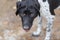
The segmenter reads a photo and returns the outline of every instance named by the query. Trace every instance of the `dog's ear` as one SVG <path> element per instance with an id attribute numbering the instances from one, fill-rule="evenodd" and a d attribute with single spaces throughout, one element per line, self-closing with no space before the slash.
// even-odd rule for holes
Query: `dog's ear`
<path id="1" fill-rule="evenodd" d="M 19 11 L 17 9 L 15 15 L 16 13 L 16 17 L 19 13 Z"/>
<path id="2" fill-rule="evenodd" d="M 19 8 L 21 6 L 21 2 L 19 1 L 17 2 L 16 3 L 16 8 Z"/>
<path id="3" fill-rule="evenodd" d="M 37 12 L 40 17 L 40 12 L 38 10 Z"/>
<path id="4" fill-rule="evenodd" d="M 16 3 L 16 10 L 17 8 L 15 15 L 16 13 L 16 17 L 19 13 L 19 9 L 21 6 L 21 2 L 19 1 L 17 2 Z"/>
<path id="5" fill-rule="evenodd" d="M 37 12 L 35 13 L 38 13 L 39 17 L 40 15 L 40 7 L 33 6 L 35 7 L 33 8 L 35 8 Z"/>

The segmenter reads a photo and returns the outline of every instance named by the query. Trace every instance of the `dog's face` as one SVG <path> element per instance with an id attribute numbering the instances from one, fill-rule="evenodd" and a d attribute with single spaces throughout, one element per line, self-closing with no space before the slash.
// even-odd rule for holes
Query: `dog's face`
<path id="1" fill-rule="evenodd" d="M 18 2 L 17 4 L 17 8 L 16 15 L 19 15 L 21 17 L 22 21 L 22 25 L 24 30 L 26 31 L 30 30 L 30 29 L 32 26 L 34 18 L 38 16 L 40 14 L 38 10 L 33 6 L 35 5 L 29 5 L 29 8 L 24 2 L 22 3 Z"/>

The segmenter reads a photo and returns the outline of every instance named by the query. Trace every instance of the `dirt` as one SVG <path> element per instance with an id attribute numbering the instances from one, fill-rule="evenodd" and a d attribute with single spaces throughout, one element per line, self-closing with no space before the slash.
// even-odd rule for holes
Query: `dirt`
<path id="1" fill-rule="evenodd" d="M 22 28 L 22 24 L 21 19 L 20 17 L 15 15 L 16 8 L 15 10 L 15 8 L 17 0 L 0 0 L 0 40 L 43 40 L 45 36 L 45 29 L 47 28 L 43 27 L 43 30 L 39 37 L 34 37 L 32 36 L 32 32 L 36 30 L 37 26 L 37 20 L 36 22 L 37 18 L 34 20 L 34 23 L 30 31 L 29 32 L 25 32 Z M 55 20 L 53 26 L 52 33 L 51 40 L 60 40 L 60 9 L 56 9 L 55 11 L 56 15 Z M 43 19 L 43 23 L 45 26 L 45 21 Z"/>

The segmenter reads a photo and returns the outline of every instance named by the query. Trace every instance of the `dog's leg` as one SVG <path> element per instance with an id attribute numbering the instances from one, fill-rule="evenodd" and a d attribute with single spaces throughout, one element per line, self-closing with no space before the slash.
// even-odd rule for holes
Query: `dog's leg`
<path id="1" fill-rule="evenodd" d="M 47 21 L 46 33 L 46 35 L 45 40 L 50 40 L 52 28 L 54 19 L 55 16 L 51 16 L 53 15 L 49 16 L 46 17 Z"/>
<path id="2" fill-rule="evenodd" d="M 46 36 L 44 40 L 50 40 L 52 28 L 54 19 L 54 17 L 55 16 L 51 15 L 50 8 L 48 1 L 49 0 L 46 0 L 44 3 L 42 0 L 38 0 L 40 4 L 41 8 L 40 9 L 42 13 L 42 16 L 46 17 L 47 21 L 47 25 L 46 32 Z"/>
<path id="3" fill-rule="evenodd" d="M 35 36 L 39 36 L 40 32 L 41 34 L 42 24 L 42 18 L 41 15 L 38 19 L 38 27 L 36 31 L 35 32 L 34 31 L 32 35 Z"/>

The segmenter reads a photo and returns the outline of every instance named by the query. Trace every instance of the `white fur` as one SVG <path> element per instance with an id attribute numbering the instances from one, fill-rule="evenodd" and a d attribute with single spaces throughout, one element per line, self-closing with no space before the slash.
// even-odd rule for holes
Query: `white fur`
<path id="1" fill-rule="evenodd" d="M 38 0 L 38 1 L 40 4 L 40 12 L 41 16 L 45 17 L 47 21 L 46 34 L 46 36 L 44 40 L 50 40 L 52 28 L 54 19 L 55 16 L 51 15 L 51 13 L 49 9 L 49 5 L 48 0 L 45 1 L 47 2 L 43 2 L 43 0 Z M 43 23 L 39 20 L 38 20 L 40 23 L 40 25 L 38 22 L 38 27 L 36 32 L 32 33 L 35 35 L 39 35 L 41 31 L 41 28 L 42 24 L 41 23 Z"/>
<path id="2" fill-rule="evenodd" d="M 54 20 L 54 16 L 50 15 L 52 16 L 49 16 L 45 19 L 47 19 L 47 24 L 46 31 L 46 35 L 45 40 L 50 40 L 52 28 Z"/>
<path id="3" fill-rule="evenodd" d="M 19 0 L 17 1 L 21 1 L 23 0 Z"/>
<path id="4" fill-rule="evenodd" d="M 38 24 L 38 27 L 36 31 L 32 33 L 34 34 L 32 35 L 39 35 L 41 33 L 42 25 L 42 17 L 40 17 L 42 16 L 38 17 L 38 22 L 37 20 Z"/>

